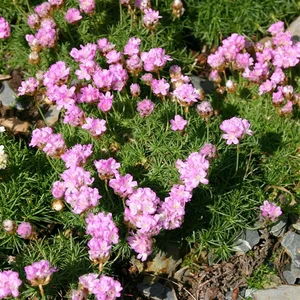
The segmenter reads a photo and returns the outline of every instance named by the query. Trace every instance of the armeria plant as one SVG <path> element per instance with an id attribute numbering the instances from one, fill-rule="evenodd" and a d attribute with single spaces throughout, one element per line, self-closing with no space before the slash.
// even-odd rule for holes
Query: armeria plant
<path id="1" fill-rule="evenodd" d="M 120 1 L 120 16 L 126 17 L 122 5 L 126 7 L 131 27 L 140 26 L 150 43 L 143 37 L 131 36 L 121 45 L 116 45 L 107 37 L 97 37 L 93 40 L 69 48 L 64 59 L 53 60 L 45 67 L 42 59 L 51 51 L 55 52 L 60 42 L 60 19 L 54 16 L 63 11 L 63 20 L 70 26 L 76 26 L 97 14 L 97 3 L 93 0 L 79 0 L 76 7 L 66 7 L 63 0 L 50 0 L 35 7 L 34 12 L 28 15 L 27 22 L 33 33 L 24 36 L 30 49 L 29 61 L 34 71 L 20 85 L 17 95 L 32 97 L 36 106 L 53 105 L 60 111 L 62 121 L 53 128 L 46 125 L 32 131 L 29 146 L 43 151 L 55 173 L 51 178 L 51 195 L 52 207 L 58 215 L 54 220 L 75 220 L 81 230 L 83 249 L 91 264 L 85 268 L 72 286 L 67 288 L 67 297 L 74 299 L 87 299 L 91 294 L 97 299 L 114 299 L 121 296 L 123 288 L 107 266 L 112 264 L 123 254 L 122 248 L 128 247 L 137 254 L 137 258 L 144 262 L 153 253 L 158 236 L 167 232 L 182 227 L 187 208 L 191 204 L 199 186 L 208 189 L 210 171 L 217 156 L 217 140 L 225 139 L 227 145 L 242 143 L 246 135 L 255 135 L 248 120 L 235 116 L 215 123 L 216 137 L 211 139 L 209 133 L 210 120 L 214 115 L 213 101 L 206 98 L 202 89 L 196 89 L 188 76 L 184 75 L 183 68 L 176 64 L 178 59 L 156 44 L 155 39 L 163 18 L 159 11 L 151 7 L 151 1 Z M 287 94 L 283 69 L 291 67 L 298 63 L 298 46 L 290 44 L 289 37 L 279 23 L 270 28 L 274 41 L 273 46 L 261 46 L 254 59 L 247 51 L 247 43 L 244 37 L 235 34 L 223 41 L 222 47 L 207 60 L 213 68 L 210 77 L 219 85 L 227 67 L 242 70 L 245 78 L 260 84 L 260 94 L 277 90 Z M 18 272 L 10 270 L 0 272 L 0 299 L 11 296 L 18 297 L 25 285 L 31 291 L 38 288 L 41 298 L 47 299 L 47 288 L 61 271 L 52 261 L 58 262 L 58 258 L 48 257 L 43 253 L 43 259 L 34 259 L 19 269 L 23 285 Z M 26 218 L 17 221 L 8 215 L 2 224 L 6 236 L 19 239 L 30 249 L 31 245 L 42 243 L 38 227 Z M 282 214 L 280 208 L 265 202 L 261 209 L 263 217 L 273 221 Z M 169 9 L 173 18 L 180 18 L 184 12 L 183 2 L 175 0 Z M 7 39 L 10 33 L 9 24 L 0 19 L 0 38 Z M 276 54 L 293 50 L 293 55 L 286 62 L 278 61 Z M 281 113 L 296 96 L 291 89 L 288 96 L 281 103 Z M 156 146 L 158 142 L 149 138 L 157 132 L 161 134 L 163 147 Z M 7 156 L 1 147 L 1 165 L 5 169 Z M 226 82 L 227 91 L 235 91 L 235 82 Z M 235 176 L 239 169 L 239 153 L 238 149 Z M 149 180 L 157 177 L 159 172 L 163 182 Z M 167 180 L 161 174 L 168 173 Z M 142 167 L 142 175 L 137 172 Z M 172 144 L 168 149 L 168 142 L 177 144 Z M 219 128 L 224 132 L 222 136 Z"/>

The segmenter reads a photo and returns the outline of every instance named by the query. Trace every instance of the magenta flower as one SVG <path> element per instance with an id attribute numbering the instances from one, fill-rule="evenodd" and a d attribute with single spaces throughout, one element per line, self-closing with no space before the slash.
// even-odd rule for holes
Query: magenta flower
<path id="1" fill-rule="evenodd" d="M 274 222 L 282 213 L 281 208 L 274 203 L 270 202 L 266 200 L 262 206 L 260 206 L 260 209 L 261 213 L 264 218 L 269 219 Z"/>
<path id="2" fill-rule="evenodd" d="M 139 47 L 141 43 L 141 40 L 139 38 L 131 37 L 127 43 L 124 48 L 124 52 L 122 52 L 126 55 L 133 56 L 131 55 L 139 54 L 140 50 Z"/>
<path id="3" fill-rule="evenodd" d="M 100 100 L 97 106 L 102 112 L 106 113 L 110 111 L 112 107 L 113 101 L 113 94 L 112 94 L 109 92 L 104 93 L 106 94 L 100 93 Z"/>
<path id="4" fill-rule="evenodd" d="M 113 158 L 106 159 L 108 160 L 102 159 L 97 161 L 96 159 L 94 162 L 94 164 L 97 170 L 99 178 L 103 180 L 107 180 L 117 176 L 119 174 L 118 171 L 119 167 L 120 169 L 120 164 Z"/>
<path id="5" fill-rule="evenodd" d="M 201 148 L 199 152 L 202 155 L 207 159 L 209 160 L 217 157 L 217 150 L 216 146 L 210 143 L 205 143 Z"/>
<path id="6" fill-rule="evenodd" d="M 156 11 L 150 8 L 148 8 L 144 10 L 143 23 L 144 26 L 148 29 L 153 30 L 157 27 L 159 23 L 159 19 L 163 17 L 159 15 L 159 11 Z"/>
<path id="7" fill-rule="evenodd" d="M 171 119 L 170 122 L 172 126 L 171 127 L 172 130 L 175 131 L 183 131 L 185 127 L 187 124 L 187 120 L 183 119 L 180 115 L 175 115 L 174 119 Z"/>
<path id="8" fill-rule="evenodd" d="M 273 36 L 278 34 L 279 33 L 284 32 L 284 22 L 280 21 L 278 22 L 273 24 L 269 27 L 267 31 L 271 33 Z"/>
<path id="9" fill-rule="evenodd" d="M 19 274 L 16 272 L 9 270 L 5 271 L 0 271 L 0 299 L 3 299 L 7 297 L 12 297 L 17 298 L 19 295 L 19 290 L 18 290 L 22 283 L 22 282 L 19 278 Z"/>
<path id="10" fill-rule="evenodd" d="M 240 139 L 241 139 L 246 135 L 244 134 L 251 135 L 252 135 L 252 131 L 250 130 L 250 126 L 251 126 L 248 120 L 235 117 L 232 118 L 227 120 L 223 121 L 220 126 L 220 129 L 224 131 L 226 133 L 221 136 L 228 141 L 225 143 L 229 145 L 233 143 L 234 144 L 238 144 Z"/>
<path id="11" fill-rule="evenodd" d="M 33 95 L 39 86 L 39 82 L 33 77 L 31 77 L 25 81 L 23 81 L 22 80 L 21 85 L 18 89 L 18 96 L 25 95 L 25 94 L 29 95 Z"/>
<path id="12" fill-rule="evenodd" d="M 130 232 L 130 234 L 127 238 L 128 243 L 133 250 L 138 253 L 137 258 L 143 260 L 141 261 L 145 261 L 147 258 L 152 252 L 152 244 L 153 244 L 151 235 L 143 234 L 136 233 Z"/>
<path id="13" fill-rule="evenodd" d="M 198 114 L 202 117 L 206 119 L 212 116 L 213 116 L 214 110 L 213 112 L 213 108 L 210 102 L 208 101 L 204 101 L 197 105 L 196 109 Z"/>
<path id="14" fill-rule="evenodd" d="M 95 1 L 96 0 L 79 0 L 79 2 L 80 10 L 87 14 L 92 14 L 94 13 L 96 8 Z"/>
<path id="15" fill-rule="evenodd" d="M 24 239 L 26 239 L 30 238 L 31 235 L 33 230 L 32 225 L 28 222 L 23 222 L 18 226 L 17 231 L 18 235 Z"/>
<path id="16" fill-rule="evenodd" d="M 76 23 L 80 20 L 82 19 L 82 17 L 79 10 L 75 8 L 72 8 L 68 9 L 64 17 L 64 18 L 67 22 L 67 23 L 71 24 L 75 24 Z"/>
<path id="17" fill-rule="evenodd" d="M 89 117 L 85 119 L 85 121 L 86 123 L 81 126 L 82 128 L 87 130 L 94 136 L 101 136 L 106 130 L 106 121 L 101 119 L 96 119 Z"/>
<path id="18" fill-rule="evenodd" d="M 0 39 L 5 39 L 9 37 L 10 35 L 10 27 L 9 23 L 4 19 L 6 18 L 0 17 Z"/>
<path id="19" fill-rule="evenodd" d="M 24 267 L 25 271 L 27 280 L 30 281 L 30 282 L 32 286 L 45 285 L 49 283 L 52 275 L 53 273 L 58 271 L 55 267 L 51 267 L 50 262 L 46 260 L 42 260 L 38 262 L 34 262 L 32 265 L 26 266 Z"/>
<path id="20" fill-rule="evenodd" d="M 29 26 L 33 29 L 38 29 L 38 28 L 40 24 L 40 17 L 36 14 L 32 14 L 28 16 L 28 21 L 27 21 Z"/>
<path id="21" fill-rule="evenodd" d="M 142 52 L 141 54 L 141 58 L 144 63 L 144 67 L 145 71 L 150 72 L 156 72 L 164 67 L 167 62 L 167 61 L 171 61 L 173 60 L 170 56 L 165 54 L 165 50 L 161 48 L 153 48 L 148 52 Z"/>
<path id="22" fill-rule="evenodd" d="M 151 83 L 151 87 L 154 94 L 155 95 L 159 97 L 161 97 L 166 96 L 169 92 L 170 85 L 169 84 L 163 77 L 162 79 L 158 80 L 157 79 L 153 79 Z"/>
<path id="23" fill-rule="evenodd" d="M 148 99 L 141 100 L 143 101 L 138 102 L 137 107 L 137 111 L 138 111 L 140 116 L 143 117 L 149 116 L 152 112 L 153 112 L 155 105 L 152 101 Z"/>
<path id="24" fill-rule="evenodd" d="M 138 97 L 140 95 L 141 91 L 139 84 L 132 83 L 130 86 L 130 91 L 132 96 L 134 97 Z"/>

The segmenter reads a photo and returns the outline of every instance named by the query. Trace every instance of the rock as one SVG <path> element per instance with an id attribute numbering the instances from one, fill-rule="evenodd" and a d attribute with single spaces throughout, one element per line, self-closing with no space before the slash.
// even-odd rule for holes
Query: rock
<path id="1" fill-rule="evenodd" d="M 260 238 L 259 234 L 257 230 L 251 230 L 247 229 L 245 232 L 245 238 L 243 239 L 241 238 L 235 241 L 233 245 L 233 251 L 244 253 L 246 253 L 254 247 L 252 246 L 254 246 L 259 243 Z"/>
<path id="2" fill-rule="evenodd" d="M 210 93 L 214 91 L 215 90 L 215 86 L 214 82 L 207 80 L 207 79 L 192 75 L 193 76 L 190 76 L 191 81 L 194 87 L 194 88 L 199 89 L 203 89 L 206 93 Z"/>
<path id="3" fill-rule="evenodd" d="M 259 230 L 252 230 L 246 229 L 245 236 L 245 240 L 250 244 L 251 248 L 252 248 L 259 243 L 260 239 L 260 237 L 258 231 Z"/>
<path id="4" fill-rule="evenodd" d="M 165 274 L 169 275 L 173 273 L 183 260 L 180 257 L 179 248 L 175 245 L 170 244 L 166 250 L 166 252 L 160 251 L 157 253 L 153 259 L 147 262 L 147 267 L 145 271 L 149 273 L 156 274 Z"/>
<path id="5" fill-rule="evenodd" d="M 158 282 L 156 284 L 150 285 L 142 283 L 137 284 L 137 287 L 140 292 L 144 294 L 143 295 L 150 298 L 150 299 L 157 300 L 177 300 L 177 298 L 175 294 L 170 288 Z"/>
<path id="6" fill-rule="evenodd" d="M 264 290 L 259 290 L 254 292 L 253 295 L 253 300 L 295 300 L 299 299 L 300 290 L 300 286 L 298 285 L 282 285 L 277 288 Z"/>
<path id="7" fill-rule="evenodd" d="M 287 29 L 287 31 L 289 31 L 291 33 L 293 42 L 297 42 L 300 41 L 300 17 L 296 17 L 298 18 L 296 19 L 291 23 Z"/>
<path id="8" fill-rule="evenodd" d="M 296 282 L 297 278 L 297 277 L 294 276 L 292 271 L 291 270 L 291 264 L 287 264 L 285 267 L 285 269 L 282 274 L 284 278 L 288 284 L 294 284 Z"/>
<path id="9" fill-rule="evenodd" d="M 292 260 L 293 261 L 299 259 L 300 249 L 300 235 L 294 232 L 289 231 L 289 232 L 285 234 L 281 242 L 281 244 L 288 254 L 291 256 Z"/>
<path id="10" fill-rule="evenodd" d="M 251 289 L 246 289 L 245 292 L 244 298 L 247 298 L 245 299 L 249 298 L 253 298 L 253 293 L 258 290 L 254 288 L 249 288 Z"/>
<path id="11" fill-rule="evenodd" d="M 182 268 L 175 272 L 174 276 L 173 276 L 175 280 L 177 280 L 179 282 L 184 282 L 182 283 L 189 282 L 190 280 L 193 276 L 193 274 L 189 266 L 186 266 Z"/>
<path id="12" fill-rule="evenodd" d="M 19 120 L 20 119 L 14 118 L 7 118 L 9 119 L 0 118 L 0 125 L 5 127 L 7 130 L 11 131 L 15 134 L 24 134 L 29 133 L 29 129 L 30 125 L 28 122 Z"/>
<path id="13" fill-rule="evenodd" d="M 16 99 L 17 95 L 15 93 L 10 87 L 7 81 L 2 81 L 4 82 L 0 82 L 0 101 L 1 101 L 3 106 L 8 107 L 8 108 L 15 107 L 16 103 Z"/>
<path id="14" fill-rule="evenodd" d="M 271 227 L 270 232 L 273 236 L 279 237 L 283 236 L 284 233 L 287 225 L 287 216 L 284 216 L 279 220 Z"/>
<path id="15" fill-rule="evenodd" d="M 47 126 L 52 126 L 58 121 L 60 112 L 59 109 L 58 111 L 55 105 L 51 105 L 48 110 L 45 114 L 44 116 L 47 123 Z"/>

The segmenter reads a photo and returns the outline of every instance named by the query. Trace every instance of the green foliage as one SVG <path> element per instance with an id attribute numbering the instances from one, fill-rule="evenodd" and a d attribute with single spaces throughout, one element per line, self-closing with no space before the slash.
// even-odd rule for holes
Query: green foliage
<path id="1" fill-rule="evenodd" d="M 96 178 L 93 184 L 102 196 L 99 206 L 92 211 L 112 212 L 114 220 L 120 229 L 120 243 L 113 248 L 110 261 L 105 265 L 104 274 L 116 275 L 116 265 L 129 260 L 132 253 L 126 241 L 127 229 L 123 221 L 123 202 L 97 176 L 93 161 L 113 157 L 121 163 L 121 174 L 130 173 L 141 187 L 151 187 L 162 200 L 174 184 L 179 183 L 179 175 L 174 163 L 179 159 L 185 160 L 190 153 L 198 151 L 205 142 L 214 143 L 218 149 L 218 158 L 212 161 L 209 171 L 209 186 L 201 185 L 194 191 L 192 201 L 187 204 L 185 220 L 182 228 L 170 232 L 165 231 L 155 238 L 158 251 L 173 241 L 183 248 L 187 243 L 189 247 L 186 264 L 198 265 L 204 251 L 210 254 L 211 262 L 226 259 L 232 254 L 232 244 L 241 231 L 257 219 L 260 204 L 270 197 L 278 197 L 272 191 L 283 191 L 289 200 L 299 197 L 299 156 L 300 132 L 298 115 L 287 118 L 279 117 L 266 95 L 258 98 L 256 88 L 239 89 L 236 94 L 227 94 L 223 98 L 213 92 L 209 97 L 215 109 L 221 110 L 207 122 L 199 116 L 193 107 L 187 112 L 176 103 L 168 99 L 164 102 L 151 94 L 150 89 L 136 78 L 131 78 L 130 82 L 139 82 L 142 87 L 141 99 L 148 98 L 155 102 L 156 108 L 151 116 L 142 119 L 136 112 L 137 100 L 130 96 L 128 89 L 114 95 L 113 110 L 106 115 L 94 107 L 83 105 L 86 115 L 107 120 L 107 132 L 99 139 L 93 139 L 87 131 L 58 122 L 53 128 L 62 134 L 69 148 L 78 143 L 93 144 L 93 154 L 85 167 Z M 131 15 L 114 0 L 97 1 L 97 14 L 85 17 L 77 26 L 68 25 L 62 17 L 67 8 L 78 5 L 77 1 L 66 1 L 66 7 L 53 14 L 59 28 L 59 41 L 54 49 L 43 50 L 39 66 L 28 64 L 29 49 L 24 36 L 33 32 L 26 23 L 28 14 L 33 12 L 35 2 L 3 0 L 0 5 L 0 14 L 12 23 L 12 36 L 1 44 L 1 51 L 8 58 L 0 62 L 1 73 L 16 68 L 21 68 L 25 76 L 34 76 L 39 69 L 46 71 L 50 65 L 61 59 L 74 71 L 78 67 L 69 55 L 71 49 L 106 36 L 120 52 L 131 36 L 142 38 L 142 52 L 154 47 L 163 47 L 174 59 L 172 63 L 180 65 L 185 73 L 194 73 L 194 53 L 188 48 L 199 50 L 200 43 L 217 46 L 221 38 L 235 32 L 258 38 L 272 22 L 280 18 L 288 22 L 299 13 L 299 5 L 294 1 L 220 1 L 186 1 L 186 10 L 182 18 L 174 20 L 171 14 L 171 1 L 156 1 L 154 8 L 161 9 L 161 24 L 153 35 L 143 27 L 140 13 Z M 25 283 L 24 266 L 41 259 L 49 259 L 59 270 L 45 290 L 50 300 L 59 295 L 62 299 L 76 284 L 80 275 L 98 271 L 89 260 L 87 249 L 88 237 L 85 232 L 85 216 L 74 215 L 68 205 L 62 212 L 54 212 L 51 208 L 53 197 L 51 193 L 52 184 L 59 179 L 65 168 L 62 161 L 48 158 L 41 151 L 28 147 L 28 141 L 13 137 L 5 133 L 0 133 L 0 144 L 4 145 L 9 161 L 7 169 L 0 171 L 0 220 L 28 221 L 34 225 L 38 238 L 33 241 L 23 240 L 16 235 L 0 232 L 1 269 L 12 268 L 19 271 Z M 254 136 L 245 138 L 239 146 L 239 164 L 236 168 L 237 147 L 225 145 L 219 126 L 222 121 L 236 115 L 250 121 Z M 170 130 L 170 121 L 177 113 L 189 121 L 183 134 Z M 255 287 L 270 270 L 262 266 L 248 283 Z M 38 296 L 37 290 L 27 285 L 22 295 L 23 299 Z M 299 214 L 300 210 L 298 203 L 290 212 Z M 167 78 L 170 64 L 160 74 Z M 16 262 L 9 262 L 9 256 L 16 256 Z M 98 58 L 102 67 L 106 64 Z M 192 46 L 190 37 L 194 38 Z"/>

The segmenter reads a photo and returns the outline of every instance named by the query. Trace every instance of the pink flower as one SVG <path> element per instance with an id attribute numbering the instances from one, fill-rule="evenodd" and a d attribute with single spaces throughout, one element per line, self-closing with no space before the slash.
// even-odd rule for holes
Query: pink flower
<path id="1" fill-rule="evenodd" d="M 55 267 L 51 267 L 50 262 L 46 260 L 42 260 L 38 262 L 34 262 L 32 265 L 26 266 L 24 267 L 25 271 L 27 280 L 30 281 L 33 286 L 37 286 L 41 284 L 41 285 L 48 284 L 50 280 L 53 273 L 57 271 L 58 271 Z"/>
<path id="2" fill-rule="evenodd" d="M 39 82 L 33 77 L 31 77 L 25 81 L 23 81 L 22 80 L 21 85 L 18 89 L 18 96 L 25 95 L 25 94 L 29 95 L 33 95 L 39 86 Z"/>
<path id="3" fill-rule="evenodd" d="M 260 206 L 260 210 L 263 217 L 267 219 L 269 219 L 274 222 L 282 213 L 281 208 L 274 203 L 270 202 L 266 200 L 262 206 Z"/>
<path id="4" fill-rule="evenodd" d="M 159 23 L 159 19 L 162 18 L 159 14 L 159 11 L 156 11 L 150 8 L 148 8 L 144 10 L 143 23 L 143 25 L 147 28 L 151 30 L 153 30 L 157 27 Z"/>
<path id="5" fill-rule="evenodd" d="M 115 178 L 110 179 L 109 184 L 109 186 L 113 189 L 115 194 L 119 195 L 121 198 L 125 198 L 129 195 L 130 195 L 134 192 L 134 188 L 137 186 L 137 182 L 135 181 L 133 181 L 133 179 L 132 175 L 128 174 L 127 174 L 124 176 L 123 176 L 119 174 L 115 174 Z"/>
<path id="6" fill-rule="evenodd" d="M 38 28 L 40 24 L 40 17 L 36 14 L 31 14 L 30 16 L 29 14 L 28 20 L 28 22 L 27 20 L 29 26 L 33 29 L 38 29 Z"/>
<path id="7" fill-rule="evenodd" d="M 124 54 L 127 55 L 131 56 L 135 54 L 139 54 L 140 50 L 139 47 L 141 43 L 141 40 L 138 38 L 131 37 L 127 43 L 124 48 Z"/>
<path id="8" fill-rule="evenodd" d="M 187 124 L 187 120 L 183 119 L 180 115 L 175 115 L 174 119 L 171 119 L 170 122 L 172 126 L 171 127 L 172 130 L 176 131 L 180 131 L 184 130 L 184 129 Z"/>
<path id="9" fill-rule="evenodd" d="M 11 297 L 11 296 L 15 298 L 19 297 L 19 288 L 22 284 L 22 282 L 19 278 L 19 274 L 16 272 L 9 270 L 5 271 L 0 271 L 0 299 L 3 299 L 7 297 Z"/>
<path id="10" fill-rule="evenodd" d="M 130 91 L 132 96 L 134 97 L 138 97 L 140 95 L 141 91 L 139 84 L 134 84 L 133 82 L 130 86 Z"/>
<path id="11" fill-rule="evenodd" d="M 48 2 L 43 2 L 43 3 L 35 7 L 34 10 L 38 15 L 40 18 L 44 18 L 48 17 L 51 11 L 51 4 Z"/>
<path id="12" fill-rule="evenodd" d="M 153 111 L 155 106 L 155 105 L 152 101 L 148 99 L 144 99 L 144 100 L 138 102 L 137 107 L 137 111 L 138 111 L 140 116 L 143 117 L 149 116 Z"/>
<path id="13" fill-rule="evenodd" d="M 217 157 L 217 150 L 216 146 L 210 143 L 205 143 L 201 148 L 199 152 L 202 155 L 207 159 L 209 160 Z"/>
<path id="14" fill-rule="evenodd" d="M 137 258 L 143 260 L 141 261 L 145 261 L 147 258 L 152 252 L 152 239 L 150 235 L 130 232 L 130 234 L 127 238 L 128 243 L 133 250 L 138 253 Z"/>
<path id="15" fill-rule="evenodd" d="M 113 64 L 117 63 L 122 59 L 122 55 L 121 52 L 117 52 L 117 51 L 113 49 L 114 50 L 112 50 L 107 53 L 106 53 L 105 57 L 106 57 L 108 65 L 109 64 Z"/>
<path id="16" fill-rule="evenodd" d="M 193 86 L 192 84 L 182 84 L 176 88 L 173 92 L 173 96 L 177 99 L 180 104 L 184 106 L 189 106 L 193 104 L 195 102 L 197 102 L 200 97 L 196 90 Z"/>
<path id="17" fill-rule="evenodd" d="M 0 17 L 0 39 L 5 39 L 9 37 L 10 35 L 10 28 L 9 23 L 4 19 L 6 18 Z"/>
<path id="18" fill-rule="evenodd" d="M 145 71 L 150 72 L 156 72 L 164 67 L 167 62 L 167 61 L 171 61 L 173 60 L 170 56 L 165 54 L 165 50 L 161 48 L 153 48 L 148 52 L 142 52 L 141 54 L 141 58 L 144 63 L 144 67 Z"/>
<path id="19" fill-rule="evenodd" d="M 151 87 L 154 94 L 159 97 L 162 97 L 167 95 L 169 91 L 170 86 L 168 82 L 163 78 L 159 80 L 155 79 L 153 79 L 151 83 Z"/>
<path id="20" fill-rule="evenodd" d="M 98 107 L 102 112 L 106 112 L 105 113 L 110 111 L 112 107 L 114 95 L 109 92 L 104 93 L 106 94 L 100 93 L 100 102 L 98 103 Z"/>
<path id="21" fill-rule="evenodd" d="M 245 134 L 252 135 L 252 131 L 250 130 L 250 126 L 251 126 L 248 120 L 235 117 L 232 118 L 227 120 L 225 120 L 221 123 L 220 128 L 222 130 L 226 132 L 221 136 L 228 141 L 225 143 L 229 145 L 233 143 L 234 144 L 238 144 L 240 139 L 244 137 Z"/>
<path id="22" fill-rule="evenodd" d="M 74 8 L 69 8 L 71 9 L 68 9 L 64 17 L 64 18 L 67 22 L 67 23 L 71 24 L 75 24 L 77 22 L 82 19 L 82 15 L 81 17 L 80 12 L 78 9 Z"/>
<path id="23" fill-rule="evenodd" d="M 31 235 L 33 230 L 32 225 L 28 222 L 23 222 L 18 226 L 17 231 L 18 235 L 24 239 L 28 239 Z"/>
<path id="24" fill-rule="evenodd" d="M 106 130 L 106 121 L 101 119 L 96 119 L 89 117 L 85 119 L 85 121 L 86 123 L 81 126 L 82 128 L 87 130 L 94 136 L 101 136 Z"/>
<path id="25" fill-rule="evenodd" d="M 112 178 L 118 175 L 118 169 L 120 168 L 120 164 L 114 159 L 112 158 L 110 158 L 106 160 L 104 159 L 97 161 L 95 159 L 94 164 L 98 172 L 98 176 L 103 180 L 107 180 Z"/>
<path id="26" fill-rule="evenodd" d="M 273 24 L 269 27 L 267 31 L 271 33 L 273 36 L 278 34 L 279 33 L 284 32 L 284 22 L 280 21 L 278 22 Z"/>
<path id="27" fill-rule="evenodd" d="M 202 117 L 206 119 L 212 116 L 213 116 L 214 110 L 213 112 L 213 107 L 212 107 L 210 102 L 206 101 L 204 101 L 197 105 L 196 109 L 198 114 Z"/>
<path id="28" fill-rule="evenodd" d="M 84 165 L 91 154 L 93 153 L 92 148 L 92 144 L 84 145 L 80 144 L 76 144 L 76 145 L 69 149 L 63 154 L 62 153 L 61 158 L 65 163 L 67 168 L 70 168 L 76 166 L 80 166 Z"/>
<path id="29" fill-rule="evenodd" d="M 92 14 L 94 13 L 96 8 L 95 1 L 93 0 L 79 0 L 79 2 L 80 10 L 87 14 Z"/>

